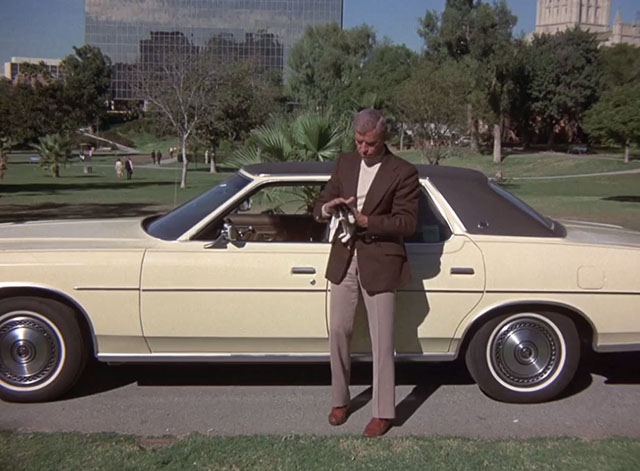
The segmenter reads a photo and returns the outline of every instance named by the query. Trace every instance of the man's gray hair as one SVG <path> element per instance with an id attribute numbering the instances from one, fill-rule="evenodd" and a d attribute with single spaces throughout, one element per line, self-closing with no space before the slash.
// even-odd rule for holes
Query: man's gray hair
<path id="1" fill-rule="evenodd" d="M 386 121 L 382 113 L 378 110 L 371 108 L 365 109 L 357 113 L 353 121 L 353 125 L 354 131 L 361 134 L 365 134 L 373 130 L 375 130 L 385 135 L 387 130 Z"/>

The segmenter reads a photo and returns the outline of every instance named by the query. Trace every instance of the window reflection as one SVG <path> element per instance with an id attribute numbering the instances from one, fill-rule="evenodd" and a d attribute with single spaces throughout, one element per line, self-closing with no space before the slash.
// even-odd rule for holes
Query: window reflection
<path id="1" fill-rule="evenodd" d="M 251 59 L 257 67 L 283 71 L 291 46 L 300 37 L 307 26 L 333 22 L 342 23 L 342 0 L 85 0 L 85 43 L 100 47 L 103 53 L 109 56 L 115 66 L 113 81 L 115 99 L 133 98 L 128 86 L 131 67 L 137 63 L 148 66 L 161 59 L 163 48 L 181 46 L 209 53 L 221 60 Z"/>

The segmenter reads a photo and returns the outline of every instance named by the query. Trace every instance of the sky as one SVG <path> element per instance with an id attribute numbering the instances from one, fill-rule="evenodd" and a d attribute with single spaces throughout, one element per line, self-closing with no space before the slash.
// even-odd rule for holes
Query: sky
<path id="1" fill-rule="evenodd" d="M 11 57 L 62 58 L 73 52 L 72 46 L 81 46 L 84 42 L 84 0 L 0 0 L 0 64 L 9 61 Z M 366 23 L 374 27 L 379 39 L 387 37 L 397 44 L 405 44 L 412 49 L 419 50 L 422 44 L 417 34 L 418 18 L 423 16 L 429 8 L 440 12 L 444 8 L 445 0 L 344 0 L 344 27 L 348 28 Z M 507 0 L 508 5 L 519 20 L 514 32 L 517 36 L 520 32 L 529 33 L 535 28 L 536 0 Z M 612 9 L 612 17 L 619 9 L 625 22 L 632 23 L 640 9 L 639 0 L 613 0 Z"/>

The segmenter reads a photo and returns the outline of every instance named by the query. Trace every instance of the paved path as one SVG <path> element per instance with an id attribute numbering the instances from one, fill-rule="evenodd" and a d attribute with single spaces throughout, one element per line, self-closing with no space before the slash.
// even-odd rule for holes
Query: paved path
<path id="1" fill-rule="evenodd" d="M 610 176 L 621 175 L 636 174 L 640 174 L 640 168 L 636 169 L 633 169 L 621 171 L 615 171 L 594 173 L 582 174 L 561 175 L 549 176 L 536 176 L 514 177 L 510 178 L 513 180 L 551 180 L 556 179 L 579 178 L 587 177 Z"/>
<path id="2" fill-rule="evenodd" d="M 71 397 L 56 402 L 37 404 L 13 404 L 0 402 L 0 428 L 24 431 L 48 431 L 114 432 L 147 436 L 182 435 L 194 432 L 216 435 L 243 434 L 308 434 L 325 435 L 361 433 L 370 416 L 370 380 L 367 365 L 361 364 L 354 369 L 352 392 L 357 410 L 343 427 L 332 427 L 327 424 L 330 391 L 328 365 L 215 365 L 155 367 L 94 366 L 75 389 Z M 513 437 L 568 436 L 592 439 L 610 436 L 640 437 L 640 353 L 597 355 L 580 374 L 565 397 L 545 404 L 525 405 L 499 403 L 484 396 L 458 364 L 424 364 L 402 365 L 398 368 L 397 406 L 398 424 L 388 435 L 454 436 L 490 439 Z"/>

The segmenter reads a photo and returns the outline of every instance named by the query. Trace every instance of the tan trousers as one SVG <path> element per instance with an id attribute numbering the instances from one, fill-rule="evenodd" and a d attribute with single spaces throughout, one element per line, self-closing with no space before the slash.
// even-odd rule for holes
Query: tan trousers
<path id="1" fill-rule="evenodd" d="M 355 254 L 344 280 L 339 284 L 331 284 L 330 317 L 330 358 L 332 378 L 332 407 L 346 406 L 350 401 L 349 387 L 351 366 L 350 353 L 350 346 L 359 292 L 362 293 L 367 313 L 373 356 L 373 386 L 372 417 L 391 419 L 395 418 L 395 378 L 393 338 L 394 337 L 395 292 L 388 292 L 369 294 L 360 286 L 356 257 Z"/>

